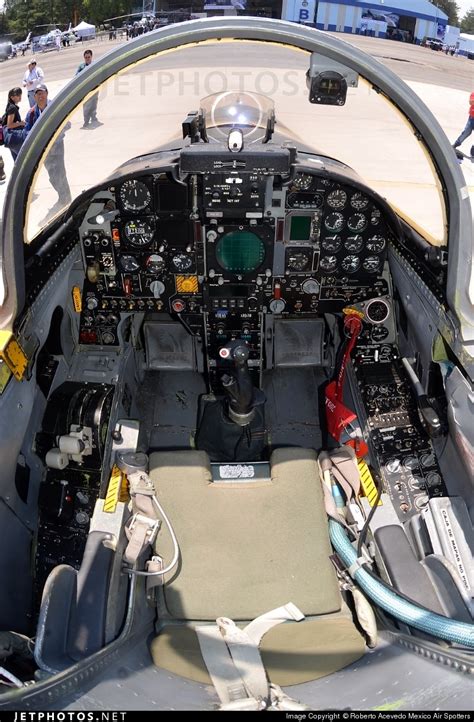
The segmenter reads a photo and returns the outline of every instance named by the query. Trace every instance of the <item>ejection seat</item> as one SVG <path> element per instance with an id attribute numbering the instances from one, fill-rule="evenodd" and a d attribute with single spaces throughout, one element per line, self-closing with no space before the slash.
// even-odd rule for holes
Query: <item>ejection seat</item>
<path id="1" fill-rule="evenodd" d="M 151 643 L 151 652 L 156 666 L 202 683 L 210 683 L 195 628 L 215 624 L 219 617 L 231 618 L 239 627 L 269 611 L 291 602 L 305 615 L 303 622 L 288 621 L 272 628 L 262 638 L 260 650 L 270 682 L 280 685 L 291 685 L 322 677 L 346 666 L 364 654 L 364 642 L 340 593 L 336 574 L 330 559 L 331 551 L 316 454 L 314 450 L 292 447 L 273 450 L 265 476 L 258 464 L 210 464 L 207 453 L 202 451 L 158 452 L 150 455 L 149 472 L 157 498 L 169 517 L 180 545 L 180 563 L 157 589 L 157 635 Z M 173 552 L 170 536 L 163 528 L 155 543 L 155 552 L 167 563 Z"/>

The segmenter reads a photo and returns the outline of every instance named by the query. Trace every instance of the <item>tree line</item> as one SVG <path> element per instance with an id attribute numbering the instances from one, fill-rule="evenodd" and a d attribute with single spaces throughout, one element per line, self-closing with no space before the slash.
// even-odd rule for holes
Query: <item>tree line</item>
<path id="1" fill-rule="evenodd" d="M 74 25 L 82 20 L 99 25 L 109 18 L 128 14 L 137 9 L 137 0 L 4 0 L 3 12 L 0 16 L 0 35 L 12 34 L 14 42 L 24 38 L 28 32 L 39 26 L 62 26 L 67 27 L 71 21 Z M 448 24 L 453 26 L 460 27 L 462 32 L 474 34 L 474 5 L 461 19 L 459 15 L 459 7 L 454 0 L 434 0 L 434 4 L 448 15 Z"/>

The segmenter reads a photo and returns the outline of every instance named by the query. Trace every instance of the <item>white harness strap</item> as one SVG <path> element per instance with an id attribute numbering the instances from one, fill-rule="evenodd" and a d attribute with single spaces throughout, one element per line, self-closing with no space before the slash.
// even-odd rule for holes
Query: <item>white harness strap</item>
<path id="1" fill-rule="evenodd" d="M 198 626 L 196 630 L 203 658 L 221 702 L 221 710 L 250 710 L 309 709 L 288 697 L 278 686 L 269 683 L 258 647 L 263 636 L 273 627 L 287 620 L 301 621 L 305 617 L 294 604 L 289 603 L 256 618 L 242 630 L 229 618 L 220 617 L 216 620 L 217 626 Z"/>

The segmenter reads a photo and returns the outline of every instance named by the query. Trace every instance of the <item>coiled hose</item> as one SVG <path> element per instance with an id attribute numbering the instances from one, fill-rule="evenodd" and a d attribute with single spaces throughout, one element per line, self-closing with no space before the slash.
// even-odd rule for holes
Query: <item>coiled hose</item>
<path id="1" fill-rule="evenodd" d="M 374 603 L 400 621 L 435 637 L 441 639 L 474 649 L 474 625 L 450 619 L 413 604 L 399 597 L 396 591 L 389 590 L 371 576 L 363 568 L 359 567 L 351 574 L 353 578 Z M 348 569 L 357 561 L 357 553 L 348 538 L 342 526 L 332 519 L 329 519 L 329 532 L 331 541 L 337 553 Z"/>

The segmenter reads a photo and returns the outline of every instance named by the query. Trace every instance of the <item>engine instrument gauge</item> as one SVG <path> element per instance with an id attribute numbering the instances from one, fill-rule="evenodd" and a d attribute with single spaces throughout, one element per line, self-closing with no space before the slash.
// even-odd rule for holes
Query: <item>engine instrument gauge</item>
<path id="1" fill-rule="evenodd" d="M 347 225 L 349 229 L 354 232 L 359 232 L 363 231 L 366 227 L 368 222 L 366 216 L 362 213 L 355 213 L 350 216 L 347 221 Z"/>
<path id="2" fill-rule="evenodd" d="M 296 189 L 305 191 L 309 190 L 312 184 L 313 178 L 311 175 L 306 174 L 302 173 L 298 173 L 293 180 L 293 185 Z"/>
<path id="3" fill-rule="evenodd" d="M 333 252 L 337 252 L 340 248 L 342 243 L 342 239 L 338 234 L 333 236 L 326 236 L 323 240 L 321 244 L 322 249 L 328 251 Z"/>
<path id="4" fill-rule="evenodd" d="M 311 253 L 307 250 L 300 249 L 288 252 L 287 261 L 287 269 L 295 271 L 300 271 L 309 270 L 311 266 Z"/>
<path id="5" fill-rule="evenodd" d="M 124 255 L 119 258 L 119 263 L 122 270 L 127 273 L 131 273 L 136 271 L 140 268 L 140 264 L 136 257 L 131 255 Z"/>
<path id="6" fill-rule="evenodd" d="M 369 301 L 365 309 L 365 316 L 367 320 L 374 324 L 380 324 L 386 321 L 390 314 L 390 305 L 383 299 L 377 298 Z"/>
<path id="7" fill-rule="evenodd" d="M 354 253 L 359 252 L 362 248 L 364 243 L 362 235 L 358 234 L 351 236 L 347 237 L 346 242 L 345 240 L 344 246 L 347 250 Z"/>
<path id="8" fill-rule="evenodd" d="M 124 182 L 119 191 L 119 197 L 124 210 L 129 211 L 140 211 L 145 209 L 150 206 L 151 200 L 151 194 L 147 185 L 141 181 L 135 180 L 129 180 Z"/>
<path id="9" fill-rule="evenodd" d="M 344 216 L 339 212 L 332 212 L 327 215 L 324 221 L 324 224 L 327 230 L 335 232 L 341 231 L 344 225 Z"/>
<path id="10" fill-rule="evenodd" d="M 172 261 L 173 265 L 178 271 L 183 272 L 189 270 L 191 267 L 193 262 L 192 257 L 184 253 L 180 253 L 173 256 Z"/>
<path id="11" fill-rule="evenodd" d="M 362 265 L 364 270 L 370 273 L 374 273 L 380 270 L 381 261 L 380 257 L 376 256 L 367 256 L 364 260 Z"/>
<path id="12" fill-rule="evenodd" d="M 373 253 L 381 253 L 384 249 L 386 245 L 386 241 L 383 235 L 374 235 L 368 239 L 366 245 L 367 250 Z"/>
<path id="13" fill-rule="evenodd" d="M 335 208 L 344 208 L 347 201 L 347 193 L 341 189 L 337 189 L 330 192 L 327 197 L 327 203 L 330 207 Z"/>
<path id="14" fill-rule="evenodd" d="M 389 334 L 389 330 L 383 325 L 379 325 L 373 327 L 371 335 L 371 339 L 373 343 L 379 343 L 385 340 Z"/>
<path id="15" fill-rule="evenodd" d="M 350 204 L 355 210 L 359 211 L 363 210 L 367 207 L 369 203 L 369 199 L 364 195 L 360 192 L 356 192 L 351 196 Z"/>
<path id="16" fill-rule="evenodd" d="M 342 269 L 347 273 L 355 273 L 359 269 L 360 265 L 360 260 L 358 256 L 352 255 L 344 257 L 341 263 Z"/>
<path id="17" fill-rule="evenodd" d="M 160 273 L 164 269 L 165 265 L 165 260 L 161 255 L 157 254 L 151 254 L 146 260 L 146 268 L 148 272 L 155 274 Z"/>
<path id="18" fill-rule="evenodd" d="M 148 222 L 139 220 L 131 220 L 126 223 L 124 227 L 124 233 L 130 245 L 137 247 L 149 245 L 153 240 L 154 236 L 154 231 L 152 227 Z"/>
<path id="19" fill-rule="evenodd" d="M 333 255 L 329 255 L 327 256 L 323 256 L 320 261 L 320 267 L 325 273 L 330 273 L 334 272 L 337 266 L 337 257 Z"/>

